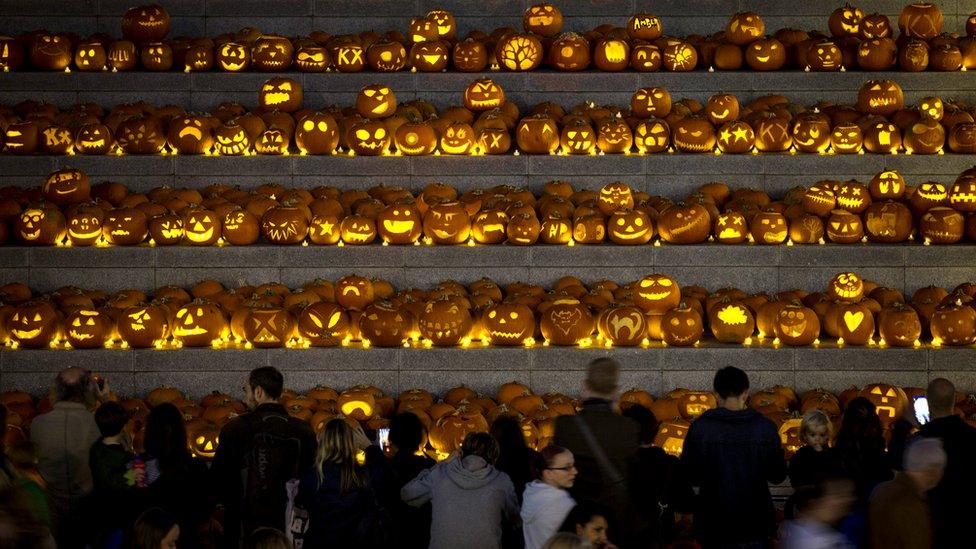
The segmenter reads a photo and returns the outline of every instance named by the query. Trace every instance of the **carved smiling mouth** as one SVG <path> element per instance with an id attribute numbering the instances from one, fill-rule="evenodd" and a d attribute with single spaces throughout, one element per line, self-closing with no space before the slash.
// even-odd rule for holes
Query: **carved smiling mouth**
<path id="1" fill-rule="evenodd" d="M 782 326 L 784 333 L 788 336 L 794 338 L 800 337 L 805 331 L 808 323 L 804 320 L 794 324 L 786 326 Z"/>
<path id="2" fill-rule="evenodd" d="M 711 148 L 706 144 L 700 144 L 683 141 L 676 140 L 676 144 L 683 150 L 689 150 L 693 152 L 708 152 Z"/>
<path id="3" fill-rule="evenodd" d="M 842 288 L 836 288 L 835 290 L 837 295 L 843 298 L 854 298 L 859 296 L 861 294 L 855 290 L 850 290 Z"/>
<path id="4" fill-rule="evenodd" d="M 709 406 L 702 404 L 686 404 L 686 410 L 688 414 L 694 416 L 698 416 L 709 410 Z"/>
<path id="5" fill-rule="evenodd" d="M 470 99 L 471 104 L 476 107 L 492 107 L 497 105 L 499 103 L 495 100 L 490 99 L 482 100 L 478 100 Z"/>
<path id="6" fill-rule="evenodd" d="M 444 239 L 444 240 L 453 238 L 457 235 L 453 232 L 437 229 L 432 229 L 432 233 L 440 239 Z"/>
<path id="7" fill-rule="evenodd" d="M 297 235 L 297 230 L 290 228 L 286 229 L 269 229 L 268 234 L 272 240 L 287 240 Z"/>
<path id="8" fill-rule="evenodd" d="M 202 242 L 211 239 L 214 233 L 214 228 L 212 227 L 205 231 L 201 232 L 197 229 L 196 232 L 187 232 L 186 235 L 190 240 L 198 242 Z"/>
<path id="9" fill-rule="evenodd" d="M 37 228 L 37 230 L 29 233 L 21 231 L 21 237 L 26 240 L 32 240 L 36 239 L 40 236 L 41 230 Z"/>
<path id="10" fill-rule="evenodd" d="M 837 197 L 837 203 L 843 207 L 848 208 L 860 207 L 862 204 L 862 200 L 853 198 Z"/>
<path id="11" fill-rule="evenodd" d="M 101 234 L 101 230 L 96 230 L 88 232 L 79 232 L 71 230 L 68 235 L 75 239 L 82 239 L 97 238 Z"/>
<path id="12" fill-rule="evenodd" d="M 668 437 L 663 444 L 662 449 L 667 453 L 671 455 L 680 455 L 683 449 L 683 439 L 676 438 L 672 437 Z"/>
<path id="13" fill-rule="evenodd" d="M 441 147 L 444 152 L 450 154 L 462 154 L 466 152 L 468 147 L 465 145 L 451 145 L 447 143 L 442 143 Z"/>
<path id="14" fill-rule="evenodd" d="M 202 327 L 191 327 L 179 326 L 174 331 L 174 335 L 178 337 L 192 336 L 199 335 L 206 333 L 208 331 Z"/>
<path id="15" fill-rule="evenodd" d="M 280 338 L 271 333 L 266 327 L 262 327 L 260 332 L 252 339 L 252 342 L 257 343 L 275 343 L 280 342 Z"/>
<path id="16" fill-rule="evenodd" d="M 672 229 L 671 231 L 672 235 L 679 235 L 684 233 L 694 228 L 697 223 L 691 223 Z"/>
<path id="17" fill-rule="evenodd" d="M 202 132 L 197 128 L 192 126 L 188 126 L 179 131 L 178 137 L 182 139 L 187 136 L 192 136 L 199 140 L 203 139 Z"/>
<path id="18" fill-rule="evenodd" d="M 389 232 L 395 234 L 406 234 L 414 228 L 414 221 L 394 220 L 385 220 L 383 223 L 384 228 Z"/>
<path id="19" fill-rule="evenodd" d="M 625 235 L 619 234 L 615 235 L 618 239 L 627 240 L 635 240 L 641 238 L 647 234 L 648 230 L 649 229 L 645 228 L 631 234 Z"/>
<path id="20" fill-rule="evenodd" d="M 665 292 L 652 293 L 642 292 L 637 293 L 643 298 L 654 301 L 660 300 L 672 294 L 669 290 Z"/>
<path id="21" fill-rule="evenodd" d="M 276 105 L 288 102 L 290 98 L 290 94 L 281 92 L 270 92 L 265 95 L 266 103 L 272 105 Z"/>
<path id="22" fill-rule="evenodd" d="M 787 230 L 772 232 L 767 232 L 764 236 L 764 240 L 768 243 L 772 243 L 781 242 L 785 240 L 787 236 Z"/>
<path id="23" fill-rule="evenodd" d="M 27 330 L 15 329 L 10 331 L 16 338 L 21 339 L 31 339 L 35 338 L 40 335 L 42 329 L 38 328 L 33 330 Z"/>
<path id="24" fill-rule="evenodd" d="M 756 60 L 762 63 L 766 63 L 770 60 L 771 56 L 767 55 L 765 56 L 756 56 Z"/>
<path id="25" fill-rule="evenodd" d="M 516 339 L 522 337 L 522 332 L 510 332 L 490 331 L 489 333 L 493 338 L 510 339 Z"/>

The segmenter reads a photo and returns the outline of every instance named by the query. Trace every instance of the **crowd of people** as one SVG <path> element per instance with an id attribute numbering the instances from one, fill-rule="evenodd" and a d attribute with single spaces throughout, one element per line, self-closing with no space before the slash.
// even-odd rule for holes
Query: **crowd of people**
<path id="1" fill-rule="evenodd" d="M 704 412 L 689 428 L 679 460 L 652 444 L 659 423 L 650 410 L 635 404 L 621 413 L 616 405 L 618 365 L 606 357 L 590 363 L 583 385 L 582 411 L 557 418 L 553 443 L 537 452 L 527 447 L 517 421 L 501 416 L 487 432 L 468 433 L 456 452 L 439 464 L 420 451 L 427 443 L 424 425 L 414 413 L 397 414 L 391 421 L 387 445 L 378 445 L 359 427 L 340 419 L 331 420 L 317 437 L 307 423 L 291 417 L 279 402 L 285 381 L 273 366 L 254 369 L 244 382 L 244 401 L 249 411 L 224 425 L 212 464 L 200 461 L 189 452 L 183 416 L 173 404 L 158 404 L 148 415 L 142 453 L 135 454 L 125 430 L 127 411 L 111 398 L 107 384 L 80 368 L 67 368 L 55 378 L 52 409 L 32 420 L 30 439 L 5 448 L 0 460 L 0 547 L 213 548 L 371 547 L 507 549 L 622 548 L 916 548 L 969 546 L 967 520 L 976 486 L 976 431 L 954 413 L 955 387 L 946 379 L 934 379 L 926 389 L 931 419 L 922 425 L 906 414 L 887 436 L 870 401 L 857 397 L 846 406 L 835 438 L 831 419 L 818 410 L 805 414 L 800 433 L 805 445 L 787 462 L 775 423 L 747 405 L 750 385 L 747 373 L 729 365 L 713 377 L 719 407 Z M 794 490 L 780 515 L 769 488 L 789 478 Z"/>

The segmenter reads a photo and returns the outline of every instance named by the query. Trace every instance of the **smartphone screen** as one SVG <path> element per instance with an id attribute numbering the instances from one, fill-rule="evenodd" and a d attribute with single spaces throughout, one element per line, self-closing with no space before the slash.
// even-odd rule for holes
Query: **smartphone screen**
<path id="1" fill-rule="evenodd" d="M 919 424 L 923 425 L 928 423 L 930 419 L 929 407 L 926 396 L 919 396 L 914 398 L 913 404 L 915 417 Z"/>
<path id="2" fill-rule="evenodd" d="M 389 438 L 390 428 L 381 428 L 377 430 L 377 445 L 384 451 L 388 449 L 389 445 Z"/>

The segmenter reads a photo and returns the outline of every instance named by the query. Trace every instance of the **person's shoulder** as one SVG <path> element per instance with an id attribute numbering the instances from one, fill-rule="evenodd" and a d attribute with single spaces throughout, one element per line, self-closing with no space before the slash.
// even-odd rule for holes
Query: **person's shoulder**
<path id="1" fill-rule="evenodd" d="M 288 416 L 288 423 L 289 427 L 297 433 L 301 435 L 315 436 L 314 430 L 311 427 L 308 422 L 299 419 L 294 417 Z"/>

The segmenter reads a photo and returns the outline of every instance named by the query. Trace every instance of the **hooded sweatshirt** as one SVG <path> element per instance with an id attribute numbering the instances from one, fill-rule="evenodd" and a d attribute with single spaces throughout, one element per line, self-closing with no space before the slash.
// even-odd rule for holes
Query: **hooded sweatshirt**
<path id="1" fill-rule="evenodd" d="M 695 531 L 705 543 L 747 543 L 768 539 L 775 526 L 773 502 L 768 488 L 768 482 L 781 483 L 786 477 L 786 465 L 777 429 L 774 423 L 755 410 L 749 409 L 734 411 L 724 408 L 717 408 L 706 412 L 692 423 L 684 443 L 682 459 L 693 485 L 700 486 L 697 511 L 695 517 Z"/>
<path id="2" fill-rule="evenodd" d="M 557 488 L 537 480 L 527 485 L 524 492 L 521 514 L 525 544 L 525 549 L 540 549 L 558 529 L 576 503 L 566 490 Z"/>
<path id="3" fill-rule="evenodd" d="M 517 519 L 519 511 L 517 499 L 512 482 L 506 474 L 497 470 L 479 456 L 471 455 L 460 459 L 451 459 L 421 473 L 401 489 L 401 498 L 410 505 L 419 507 L 429 501 L 432 505 L 432 515 L 430 549 L 454 549 L 460 547 L 471 549 L 497 549 L 501 547 L 503 521 L 508 524 Z"/>

